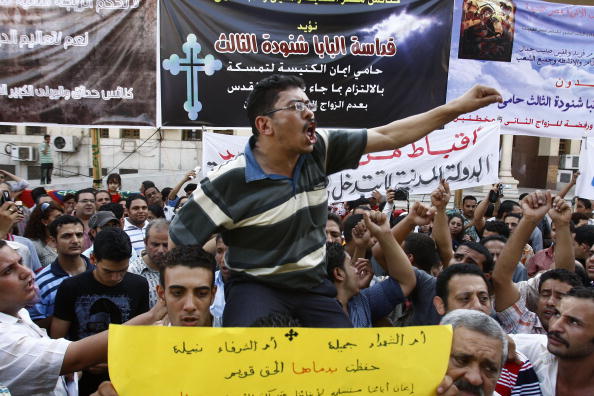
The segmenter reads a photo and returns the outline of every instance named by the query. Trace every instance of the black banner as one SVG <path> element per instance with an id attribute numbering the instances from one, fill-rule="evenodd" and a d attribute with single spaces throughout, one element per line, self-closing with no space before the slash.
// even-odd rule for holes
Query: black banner
<path id="1" fill-rule="evenodd" d="M 0 0 L 0 123 L 28 123 L 106 126 L 115 125 L 156 126 L 156 56 L 157 0 Z"/>
<path id="2" fill-rule="evenodd" d="M 318 117 L 324 127 L 367 127 L 379 125 L 432 108 L 445 102 L 452 17 L 453 2 L 448 0 L 228 0 L 161 0 L 160 11 L 161 24 L 160 53 L 162 120 L 163 126 L 248 126 L 244 108 L 245 99 L 257 81 L 274 73 L 288 73 L 302 76 L 308 85 L 307 95 L 318 104 Z"/>

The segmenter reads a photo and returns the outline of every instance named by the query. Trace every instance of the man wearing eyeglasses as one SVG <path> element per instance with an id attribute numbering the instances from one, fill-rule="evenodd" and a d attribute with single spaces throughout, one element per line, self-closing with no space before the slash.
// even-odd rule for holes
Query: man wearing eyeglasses
<path id="1" fill-rule="evenodd" d="M 226 285 L 226 303 L 223 321 L 224 326 L 249 326 L 257 319 L 272 312 L 290 312 L 306 327 L 353 327 L 336 300 L 336 289 L 326 277 L 324 226 L 327 218 L 327 175 L 346 169 L 357 167 L 361 156 L 366 153 L 398 148 L 415 141 L 460 115 L 501 100 L 499 93 L 492 88 L 476 87 L 461 97 L 426 113 L 367 130 L 316 130 L 315 103 L 306 96 L 304 81 L 295 76 L 273 75 L 259 82 L 247 98 L 247 112 L 253 134 L 242 155 L 214 170 L 200 185 L 175 218 L 170 228 L 171 245 L 204 244 L 213 233 L 221 232 L 228 249 L 225 260 L 232 275 Z"/>

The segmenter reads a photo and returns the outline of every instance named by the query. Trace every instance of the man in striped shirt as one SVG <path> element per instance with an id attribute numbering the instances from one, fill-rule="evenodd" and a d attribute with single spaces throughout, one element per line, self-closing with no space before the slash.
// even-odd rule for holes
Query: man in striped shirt
<path id="1" fill-rule="evenodd" d="M 501 100 L 499 93 L 491 88 L 475 87 L 460 98 L 430 111 L 369 130 L 316 130 L 315 110 L 317 105 L 307 97 L 303 80 L 294 76 L 274 75 L 261 80 L 247 98 L 247 112 L 253 134 L 243 154 L 214 170 L 199 186 L 175 218 L 170 228 L 171 245 L 204 244 L 214 233 L 221 232 L 228 247 L 226 262 L 232 276 L 226 287 L 226 303 L 223 322 L 225 326 L 249 326 L 257 319 L 273 312 L 291 312 L 304 326 L 321 327 L 352 327 L 335 298 L 336 290 L 326 276 L 324 227 L 327 219 L 327 176 L 344 169 L 356 168 L 362 154 L 398 148 L 415 141 L 460 115 Z"/>
<path id="2" fill-rule="evenodd" d="M 30 317 L 41 327 L 49 329 L 54 310 L 54 304 L 58 286 L 67 278 L 90 270 L 94 267 L 87 258 L 82 255 L 83 225 L 79 218 L 68 215 L 63 215 L 54 220 L 48 227 L 51 238 L 55 241 L 58 256 L 53 263 L 45 267 L 35 275 L 35 282 L 39 290 L 39 299 L 29 310 Z"/>
<path id="3" fill-rule="evenodd" d="M 139 256 L 145 248 L 145 241 L 146 229 L 148 225 L 147 216 L 148 218 L 148 207 L 147 200 L 142 194 L 132 194 L 126 200 L 126 207 L 128 211 L 128 217 L 125 218 L 124 223 L 124 230 L 130 238 L 133 248 Z"/>

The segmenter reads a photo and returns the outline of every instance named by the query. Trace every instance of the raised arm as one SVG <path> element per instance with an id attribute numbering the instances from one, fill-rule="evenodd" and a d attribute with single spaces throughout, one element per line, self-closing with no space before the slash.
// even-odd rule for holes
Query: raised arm
<path id="1" fill-rule="evenodd" d="M 445 180 L 441 180 L 440 184 L 437 189 L 432 192 L 431 197 L 431 203 L 435 209 L 435 213 L 433 223 L 433 227 L 432 236 L 436 244 L 443 268 L 447 267 L 454 253 L 452 247 L 452 240 L 448 225 L 448 218 L 446 214 L 446 208 L 451 196 L 449 185 Z"/>
<path id="2" fill-rule="evenodd" d="M 392 150 L 406 145 L 415 142 L 436 129 L 453 120 L 460 115 L 471 112 L 496 102 L 501 102 L 502 98 L 498 91 L 492 88 L 477 85 L 458 98 L 426 112 L 399 120 L 383 126 L 369 129 L 365 153 L 375 152 L 387 150 Z"/>
<path id="3" fill-rule="evenodd" d="M 410 208 L 410 210 L 406 217 L 391 229 L 391 233 L 399 244 L 400 244 L 404 241 L 408 234 L 414 230 L 415 226 L 428 225 L 433 219 L 435 210 L 426 206 L 419 202 L 415 202 Z M 385 260 L 382 247 L 378 244 L 375 244 L 372 249 L 373 255 L 380 264 L 385 268 Z"/>
<path id="4" fill-rule="evenodd" d="M 490 203 L 495 204 L 498 200 L 498 192 L 499 183 L 497 184 L 493 184 L 489 193 L 477 206 L 475 210 L 472 223 L 475 227 L 480 235 L 486 224 L 484 217 Z M 491 200 L 491 196 L 497 197 L 497 199 L 493 203 Z"/>
<path id="5" fill-rule="evenodd" d="M 192 171 L 187 172 L 183 179 L 180 180 L 173 188 L 168 195 L 167 199 L 170 200 L 174 200 L 177 196 L 178 193 L 184 184 L 190 180 L 196 177 L 196 173 L 194 170 L 190 170 Z"/>
<path id="6" fill-rule="evenodd" d="M 556 238 L 554 252 L 554 259 L 553 268 L 559 268 L 566 269 L 570 271 L 575 271 L 575 259 L 573 247 L 573 239 L 570 230 L 571 215 L 572 213 L 570 204 L 561 197 L 560 196 L 556 196 L 553 201 L 553 206 L 548 213 L 551 218 L 556 229 Z"/>
<path id="7" fill-rule="evenodd" d="M 512 237 L 508 239 L 494 268 L 492 277 L 495 294 L 495 308 L 497 312 L 501 312 L 516 303 L 520 297 L 519 291 L 513 282 L 512 278 L 517 265 L 520 260 L 524 247 L 528 241 L 532 232 L 539 222 L 546 214 L 552 206 L 552 197 L 550 191 L 545 192 L 537 191 L 530 194 L 523 199 L 521 203 L 523 211 L 523 216 L 515 230 Z"/>
<path id="8" fill-rule="evenodd" d="M 573 172 L 570 182 L 564 186 L 562 190 L 556 195 L 559 197 L 564 198 L 571 188 L 575 185 L 580 174 L 580 173 L 580 171 Z"/>
<path id="9" fill-rule="evenodd" d="M 381 245 L 385 258 L 386 264 L 385 268 L 389 275 L 399 283 L 403 293 L 406 297 L 416 287 L 416 277 L 409 260 L 405 253 L 392 234 L 390 229 L 388 217 L 381 212 L 373 211 L 374 212 L 364 214 L 365 225 L 370 232 L 377 240 L 379 245 Z"/>

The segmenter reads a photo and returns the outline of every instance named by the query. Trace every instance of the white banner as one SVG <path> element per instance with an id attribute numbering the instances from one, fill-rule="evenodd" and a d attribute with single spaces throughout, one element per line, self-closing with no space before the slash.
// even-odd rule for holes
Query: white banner
<path id="1" fill-rule="evenodd" d="M 580 175 L 577 180 L 576 183 L 575 195 L 582 198 L 586 198 L 592 200 L 594 199 L 594 138 L 591 137 L 583 139 L 582 143 L 579 164 Z"/>
<path id="2" fill-rule="evenodd" d="M 377 189 L 383 192 L 388 188 L 403 188 L 414 194 L 429 193 L 436 188 L 441 178 L 446 179 L 453 190 L 495 183 L 498 179 L 499 151 L 499 123 L 492 123 L 479 126 L 463 126 L 434 132 L 417 142 L 396 150 L 364 155 L 360 161 L 359 167 L 354 170 L 346 170 L 329 176 L 328 197 L 330 203 L 357 199 L 362 196 L 370 196 L 372 191 Z M 248 137 L 207 133 L 203 134 L 203 169 L 206 175 L 215 167 L 243 152 Z"/>

